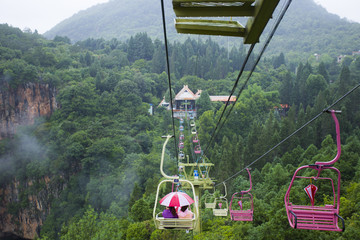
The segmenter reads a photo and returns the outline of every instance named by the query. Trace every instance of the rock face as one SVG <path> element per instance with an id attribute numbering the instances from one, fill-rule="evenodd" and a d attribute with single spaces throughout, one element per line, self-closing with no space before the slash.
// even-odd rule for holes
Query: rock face
<path id="1" fill-rule="evenodd" d="M 32 83 L 21 85 L 16 89 L 11 89 L 7 83 L 0 83 L 0 140 L 11 136 L 16 132 L 16 128 L 21 125 L 30 125 L 34 123 L 35 118 L 42 116 L 50 116 L 56 108 L 57 106 L 55 98 L 56 93 L 55 88 L 51 88 L 48 84 Z"/>
<path id="2" fill-rule="evenodd" d="M 57 196 L 62 190 L 64 186 L 61 181 L 51 180 L 48 176 L 36 182 L 28 181 L 25 183 L 21 183 L 15 179 L 4 186 L 0 186 L 0 239 L 34 239 L 50 210 L 50 199 Z M 47 84 L 31 83 L 21 85 L 16 89 L 11 89 L 6 82 L 0 82 L 0 140 L 13 136 L 18 126 L 33 124 L 36 118 L 42 116 L 50 116 L 57 107 L 55 96 L 56 96 L 56 90 Z M 35 187 L 34 184 L 44 186 L 39 190 L 34 191 Z"/>
<path id="3" fill-rule="evenodd" d="M 51 180 L 49 177 L 44 177 L 44 178 L 35 183 L 31 181 L 26 182 L 25 184 L 21 184 L 19 181 L 15 180 L 0 189 L 0 239 L 34 239 L 39 234 L 39 230 L 50 210 L 50 203 L 52 198 L 58 198 L 61 192 L 66 186 L 61 176 Z M 35 191 L 31 195 L 31 189 L 35 184 L 40 184 L 44 186 L 40 191 Z M 28 194 L 24 194 L 25 191 Z"/>

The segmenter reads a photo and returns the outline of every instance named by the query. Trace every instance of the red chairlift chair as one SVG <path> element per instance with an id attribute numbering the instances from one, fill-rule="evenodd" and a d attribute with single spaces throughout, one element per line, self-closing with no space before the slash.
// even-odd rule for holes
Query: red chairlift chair
<path id="1" fill-rule="evenodd" d="M 195 146 L 194 151 L 195 154 L 200 154 L 201 152 L 201 147 L 202 146 L 199 145 Z"/>

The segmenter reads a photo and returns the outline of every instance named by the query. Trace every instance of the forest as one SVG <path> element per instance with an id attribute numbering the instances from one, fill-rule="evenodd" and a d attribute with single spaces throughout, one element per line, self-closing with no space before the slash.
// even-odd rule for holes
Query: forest
<path id="1" fill-rule="evenodd" d="M 341 172 L 341 195 L 340 214 L 345 220 L 346 229 L 343 233 L 292 229 L 288 224 L 284 202 L 284 196 L 294 172 L 299 166 L 332 159 L 336 153 L 335 130 L 330 115 L 324 114 L 251 166 L 254 201 L 254 222 L 234 222 L 228 217 L 215 217 L 209 209 L 201 208 L 202 233 L 194 234 L 183 231 L 155 229 L 152 214 L 157 186 L 161 179 L 159 168 L 163 137 L 173 132 L 171 112 L 158 105 L 165 95 L 169 95 L 164 43 L 159 40 L 153 40 L 145 33 L 137 33 L 126 41 L 89 38 L 72 44 L 69 38 L 57 36 L 51 41 L 36 33 L 25 32 L 2 23 L 0 27 L 0 85 L 7 82 L 12 89 L 29 82 L 49 84 L 57 89 L 58 108 L 51 117 L 38 119 L 34 125 L 21 128 L 14 137 L 0 141 L 0 162 L 11 158 L 11 163 L 6 169 L 0 168 L 0 185 L 4 186 L 16 178 L 23 187 L 21 197 L 6 208 L 14 216 L 29 206 L 28 196 L 45 189 L 44 176 L 50 177 L 50 186 L 63 186 L 61 193 L 51 198 L 51 210 L 39 230 L 38 239 L 212 239 L 357 239 L 360 234 L 360 165 L 358 160 L 360 152 L 360 111 L 359 106 L 360 90 L 356 89 L 336 104 L 334 109 L 343 111 L 338 115 L 341 131 L 342 156 L 335 165 Z M 312 54 L 304 62 L 289 57 L 283 52 L 262 59 L 239 98 L 222 129 L 211 143 L 210 139 L 225 104 L 211 102 L 207 95 L 229 95 L 248 48 L 243 45 L 227 50 L 209 38 L 205 41 L 188 39 L 182 43 L 176 42 L 169 43 L 169 58 L 173 90 L 176 94 L 185 84 L 194 90 L 201 89 L 205 93 L 198 99 L 196 123 L 202 146 L 209 146 L 206 156 L 215 166 L 210 173 L 218 184 L 240 171 L 358 85 L 360 81 L 360 56 L 348 56 L 339 64 L 334 56 L 325 55 L 317 61 Z M 249 182 L 244 172 L 226 182 L 229 194 L 248 188 Z M 165 167 L 167 172 L 177 175 L 176 150 L 172 141 L 167 147 Z M 323 191 L 316 196 L 317 204 L 327 204 L 332 197 L 330 192 Z M 30 149 L 22 143 L 26 137 L 38 146 Z M 246 67 L 242 83 L 254 63 L 254 55 Z M 304 203 L 308 199 L 302 189 L 295 194 Z M 278 111 L 283 103 L 291 107 L 286 113 Z M 149 114 L 150 103 L 155 106 L 154 115 Z M 185 151 L 190 151 L 189 140 L 185 140 Z M 30 180 L 34 183 L 31 187 L 25 187 Z M 203 207 L 205 193 L 200 201 Z M 176 129 L 180 125 L 175 119 Z M 164 196 L 168 188 L 161 191 Z"/>

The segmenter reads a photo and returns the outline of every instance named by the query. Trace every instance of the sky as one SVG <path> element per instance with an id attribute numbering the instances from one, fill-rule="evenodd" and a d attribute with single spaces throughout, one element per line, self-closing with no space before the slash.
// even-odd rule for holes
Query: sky
<path id="1" fill-rule="evenodd" d="M 6 23 L 14 27 L 18 27 L 22 30 L 28 28 L 33 31 L 37 30 L 41 34 L 42 34 L 49 30 L 57 24 L 80 11 L 88 8 L 97 4 L 108 2 L 110 0 L 0 0 L 0 23 Z M 336 14 L 343 18 L 360 23 L 360 16 L 359 12 L 360 6 L 360 0 L 313 0 L 317 3 L 326 8 L 328 12 Z M 137 1 L 135 0 L 124 0 L 127 1 Z M 296 1 L 303 1 L 301 0 L 293 0 Z"/>

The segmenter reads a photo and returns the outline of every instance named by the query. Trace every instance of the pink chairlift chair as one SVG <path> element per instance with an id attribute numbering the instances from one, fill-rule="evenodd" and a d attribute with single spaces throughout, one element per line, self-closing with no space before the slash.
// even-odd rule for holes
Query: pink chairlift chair
<path id="1" fill-rule="evenodd" d="M 335 158 L 328 162 L 317 162 L 313 165 L 302 166 L 296 170 L 284 198 L 287 215 L 289 223 L 292 228 L 301 229 L 331 231 L 345 231 L 345 226 L 344 219 L 339 215 L 340 199 L 340 185 L 341 175 L 339 170 L 332 166 L 340 157 L 341 153 L 340 130 L 339 123 L 336 117 L 335 113 L 340 113 L 339 111 L 329 110 L 335 123 L 336 129 L 337 154 Z M 333 192 L 333 204 L 322 206 L 314 206 L 313 201 L 311 206 L 307 205 L 294 205 L 289 199 L 291 189 L 295 179 L 304 179 L 327 180 L 331 183 Z M 334 183 L 333 179 L 326 177 L 320 177 L 320 175 L 323 170 L 329 170 L 334 171 L 337 175 L 337 191 L 335 191 Z M 316 177 L 298 176 L 298 172 L 304 169 L 312 169 L 318 172 Z M 338 225 L 338 219 L 340 219 L 342 223 L 342 229 Z"/>
<path id="2" fill-rule="evenodd" d="M 254 213 L 253 197 L 251 193 L 250 192 L 252 188 L 252 184 L 251 175 L 249 170 L 247 167 L 248 176 L 249 174 L 250 187 L 248 190 L 234 193 L 232 196 L 230 203 L 230 207 L 229 212 L 230 212 L 231 220 L 236 221 L 253 221 L 253 211 Z M 235 210 L 232 204 L 236 200 L 240 207 L 240 210 Z M 243 205 L 244 201 L 249 202 L 250 204 L 250 208 L 244 209 L 243 210 Z"/>

